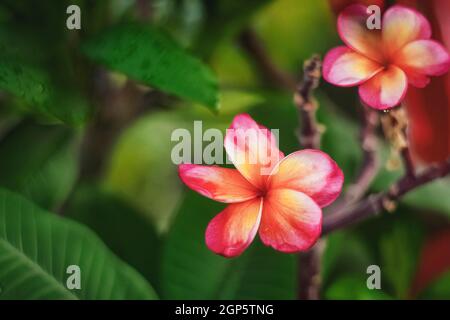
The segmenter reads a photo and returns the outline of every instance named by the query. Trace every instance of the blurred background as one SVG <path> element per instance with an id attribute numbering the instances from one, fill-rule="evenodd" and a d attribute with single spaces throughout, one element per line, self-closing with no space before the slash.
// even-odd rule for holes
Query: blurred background
<path id="1" fill-rule="evenodd" d="M 0 4 L 0 184 L 1 188 L 0 225 L 0 299 L 65 298 L 109 299 L 150 298 L 173 299 L 295 299 L 297 295 L 298 256 L 279 253 L 262 245 L 258 238 L 243 255 L 235 259 L 226 259 L 210 252 L 203 243 L 206 225 L 224 206 L 194 193 L 181 184 L 171 158 L 173 130 L 177 128 L 193 129 L 193 120 L 203 120 L 203 128 L 226 129 L 236 113 L 249 112 L 260 124 L 280 130 L 280 147 L 286 154 L 299 149 L 297 113 L 292 101 L 292 87 L 300 79 L 303 61 L 315 53 L 322 55 L 340 43 L 336 30 L 336 12 L 351 1 L 246 0 L 164 0 L 42 1 L 3 0 Z M 322 266 L 322 299 L 450 299 L 450 180 L 434 182 L 407 195 L 395 210 L 328 236 Z M 362 156 L 359 140 L 360 103 L 355 88 L 334 88 L 323 81 L 316 93 L 320 106 L 318 117 L 326 129 L 322 142 L 323 149 L 333 157 L 344 171 L 347 184 L 356 175 Z M 437 79 L 431 97 L 439 102 L 425 106 L 429 112 L 423 116 L 414 116 L 415 127 L 430 134 L 427 141 L 412 141 L 418 163 L 424 165 L 447 158 L 449 149 L 448 118 L 450 106 L 445 86 L 440 86 Z M 400 166 L 392 166 L 392 154 L 380 137 L 381 170 L 371 187 L 372 191 L 386 190 L 402 173 Z M 68 293 L 64 286 L 67 264 L 81 265 L 83 288 Z M 66 27 L 67 7 L 75 3 L 81 10 L 81 30 L 70 30 Z M 367 266 L 380 265 L 382 290 L 367 290 Z M 409 1 L 432 19 L 439 1 Z M 443 36 L 450 30 L 433 19 L 434 31 Z M 413 105 L 410 110 L 424 110 Z"/>

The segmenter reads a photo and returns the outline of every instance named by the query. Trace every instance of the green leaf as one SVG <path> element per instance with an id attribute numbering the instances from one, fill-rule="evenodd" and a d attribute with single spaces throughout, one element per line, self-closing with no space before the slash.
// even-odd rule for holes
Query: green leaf
<path id="1" fill-rule="evenodd" d="M 366 251 L 374 253 L 374 259 L 371 264 L 376 264 L 380 266 L 382 273 L 382 286 L 384 290 L 393 296 L 399 299 L 403 299 L 407 298 L 410 290 L 415 272 L 417 267 L 425 233 L 424 224 L 410 207 L 400 206 L 394 214 L 386 214 L 361 224 L 356 231 L 364 242 L 366 246 Z"/>
<path id="2" fill-rule="evenodd" d="M 25 121 L 13 129 L 0 143 L 0 180 L 0 185 L 21 193 L 43 207 L 53 209 L 60 205 L 71 191 L 77 177 L 78 165 L 77 159 L 78 153 L 76 136 L 74 131 L 60 126 L 47 126 L 37 125 L 29 121 Z"/>
<path id="3" fill-rule="evenodd" d="M 91 109 L 81 90 L 77 90 L 83 78 L 84 71 L 77 65 L 76 73 L 70 57 L 71 45 L 66 42 L 67 32 L 61 32 L 60 22 L 64 21 L 59 10 L 68 7 L 60 3 L 56 4 L 42 3 L 42 7 L 36 8 L 32 12 L 36 25 L 20 24 L 0 24 L 0 87 L 19 101 L 13 105 L 20 107 L 22 111 L 30 112 L 55 122 L 62 122 L 74 126 L 80 126 L 85 123 L 91 114 Z M 47 19 L 42 19 L 41 13 L 45 13 Z M 50 15 L 54 16 L 58 21 L 50 19 Z"/>
<path id="4" fill-rule="evenodd" d="M 57 86 L 44 69 L 36 65 L 27 64 L 21 61 L 10 60 L 6 61 L 2 60 L 0 63 L 0 88 L 21 99 L 25 104 L 22 108 L 33 113 L 43 115 L 53 121 L 65 122 L 71 125 L 78 126 L 85 123 L 90 113 L 89 107 L 87 103 L 80 94 L 70 89 L 64 88 Z"/>
<path id="5" fill-rule="evenodd" d="M 265 246 L 256 238 L 253 244 L 249 247 L 243 255 L 235 259 L 228 269 L 226 275 L 223 280 L 223 285 L 219 290 L 219 298 L 223 299 L 244 300 L 248 299 L 263 300 L 295 299 L 297 293 L 298 255 L 294 254 L 286 254 L 278 252 L 271 248 Z"/>
<path id="6" fill-rule="evenodd" d="M 215 111 L 218 107 L 218 90 L 216 80 L 211 71 L 197 59 L 188 54 L 163 32 L 151 26 L 142 26 L 134 24 L 114 26 L 84 44 L 84 51 L 88 57 L 114 70 L 120 71 L 134 79 L 161 90 L 206 105 Z"/>
<path id="7" fill-rule="evenodd" d="M 215 297 L 222 283 L 231 260 L 217 255 L 208 250 L 205 244 L 204 236 L 207 224 L 213 217 L 221 211 L 224 206 L 218 203 L 189 191 L 177 214 L 177 218 L 167 237 L 162 254 L 161 273 L 161 284 L 162 296 L 166 299 L 211 299 Z"/>
<path id="8" fill-rule="evenodd" d="M 64 215 L 85 225 L 97 233 L 97 234 L 114 253 L 137 270 L 143 275 L 155 286 L 158 280 L 158 273 L 159 247 L 160 243 L 154 227 L 138 212 L 124 201 L 114 194 L 95 186 L 79 186 L 71 197 L 70 201 L 66 207 Z"/>
<path id="9" fill-rule="evenodd" d="M 287 69 L 297 73 L 302 61 L 309 58 L 312 53 L 316 53 L 325 54 L 337 41 L 337 34 L 335 24 L 335 19 L 327 1 L 302 1 L 300 6 L 298 0 L 276 0 L 259 12 L 253 20 L 253 26 L 265 45 L 269 55 L 277 64 Z M 315 30 L 318 32 L 311 32 Z"/>
<path id="10" fill-rule="evenodd" d="M 76 223 L 62 218 L 40 209 L 24 198 L 5 190 L 0 190 L 0 299 L 155 299 L 156 295 L 145 279 L 134 270 L 112 254 L 106 247 L 89 229 Z M 68 290 L 66 286 L 68 275 L 66 271 L 69 265 L 78 265 L 81 271 L 81 289 Z"/>
<path id="11" fill-rule="evenodd" d="M 375 262 L 371 253 L 360 239 L 351 232 L 345 230 L 334 233 L 327 237 L 325 251 L 323 256 L 321 273 L 323 281 L 323 288 L 327 289 L 328 286 L 333 284 L 336 280 L 345 275 L 358 274 L 366 274 L 367 267 Z"/>
<path id="12" fill-rule="evenodd" d="M 368 289 L 367 286 L 365 277 L 351 276 L 346 276 L 339 279 L 332 284 L 327 290 L 325 294 L 325 298 L 331 300 L 389 300 L 393 298 L 391 297 L 380 289 Z"/>
<path id="13" fill-rule="evenodd" d="M 383 273 L 394 289 L 395 296 L 400 299 L 406 299 L 409 292 L 416 269 L 418 261 L 424 233 L 423 226 L 416 220 L 409 216 L 402 219 L 396 219 L 387 224 L 385 222 L 379 245 L 380 245 L 382 264 L 381 266 Z"/>
<path id="14" fill-rule="evenodd" d="M 446 272 L 441 276 L 430 284 L 420 295 L 420 299 L 432 300 L 439 299 L 446 300 L 450 300 L 450 272 Z"/>
<path id="15" fill-rule="evenodd" d="M 408 205 L 412 206 L 416 208 L 434 210 L 434 211 L 443 213 L 450 217 L 450 199 L 449 195 L 450 185 L 450 178 L 434 181 L 415 190 L 407 194 L 402 201 L 404 203 Z"/>

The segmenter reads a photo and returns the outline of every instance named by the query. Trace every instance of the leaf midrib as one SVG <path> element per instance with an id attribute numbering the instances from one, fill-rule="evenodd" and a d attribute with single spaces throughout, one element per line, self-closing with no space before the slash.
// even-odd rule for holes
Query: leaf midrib
<path id="1" fill-rule="evenodd" d="M 71 298 L 75 300 L 79 300 L 79 298 L 64 287 L 59 281 L 55 279 L 53 275 L 49 273 L 42 267 L 38 263 L 31 259 L 25 254 L 7 241 L 3 238 L 0 238 L 0 246 L 2 243 L 7 251 L 9 250 L 12 254 L 17 256 L 27 265 L 32 269 L 38 273 L 42 274 L 45 278 L 49 279 L 49 282 L 55 285 Z M 9 289 L 5 289 L 5 291 L 7 290 Z"/>

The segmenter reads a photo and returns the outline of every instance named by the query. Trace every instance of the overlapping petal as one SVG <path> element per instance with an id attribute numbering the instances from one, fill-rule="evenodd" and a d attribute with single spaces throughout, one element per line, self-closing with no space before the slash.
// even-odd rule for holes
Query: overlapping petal
<path id="1" fill-rule="evenodd" d="M 225 138 L 224 145 L 228 156 L 240 173 L 250 182 L 257 187 L 262 187 L 267 179 L 274 166 L 284 157 L 283 153 L 279 151 L 277 144 L 277 140 L 270 130 L 258 124 L 247 114 L 241 114 L 235 117 L 230 127 L 227 131 Z"/>
<path id="2" fill-rule="evenodd" d="M 341 38 L 346 45 L 358 52 L 373 60 L 380 62 L 384 60 L 382 47 L 380 47 L 381 39 L 381 31 L 376 29 L 371 30 L 367 28 L 367 20 L 369 16 L 367 12 L 367 6 L 356 4 L 348 7 L 342 11 L 338 18 L 338 32 Z"/>
<path id="3" fill-rule="evenodd" d="M 450 57 L 448 52 L 442 45 L 435 41 L 431 40 L 416 40 L 403 47 L 395 56 L 395 63 L 407 72 L 410 71 L 420 74 L 433 76 L 437 76 L 447 73 L 450 67 Z"/>
<path id="4" fill-rule="evenodd" d="M 309 249 L 317 240 L 321 232 L 322 214 L 321 209 L 315 202 L 315 201 L 303 193 L 290 189 L 275 189 L 270 191 L 265 198 L 263 206 L 263 210 L 259 232 L 260 238 L 264 244 L 282 252 L 291 253 Z"/>
<path id="5" fill-rule="evenodd" d="M 323 66 L 323 75 L 325 80 L 337 86 L 353 86 L 361 84 L 372 77 L 377 73 L 383 69 L 383 66 L 376 62 L 367 58 L 351 49 L 344 46 L 335 48 L 328 52 L 324 59 Z"/>
<path id="6" fill-rule="evenodd" d="M 258 190 L 251 184 L 235 169 L 224 168 L 216 166 L 207 166 L 191 164 L 183 164 L 179 166 L 179 175 L 181 179 L 188 187 L 204 196 L 220 202 L 231 203 L 240 202 L 255 198 L 258 194 Z"/>
<path id="7" fill-rule="evenodd" d="M 399 104 L 405 95 L 408 87 L 408 81 L 405 73 L 398 67 L 391 65 L 385 70 L 381 72 L 363 84 L 359 88 L 359 94 L 363 102 L 372 107 L 381 110 L 389 109 Z"/>
<path id="8" fill-rule="evenodd" d="M 383 45 L 385 49 L 385 54 L 392 55 L 409 43 L 419 39 L 429 39 L 431 36 L 431 27 L 427 19 L 419 12 L 413 9 L 398 5 L 389 8 L 384 14 L 382 24 L 382 31 Z"/>
<path id="9" fill-rule="evenodd" d="M 326 154 L 320 150 L 305 149 L 291 154 L 281 160 L 278 166 L 274 168 L 274 174 L 270 177 L 269 189 L 292 189 L 304 193 L 314 200 L 320 207 L 325 207 L 334 201 L 339 195 L 341 191 L 344 179 L 343 173 L 336 163 Z"/>
<path id="10" fill-rule="evenodd" d="M 210 221 L 207 228 L 205 237 L 206 243 L 209 249 L 216 253 L 226 257 L 234 257 L 240 255 L 250 244 L 253 240 L 260 224 L 262 208 L 262 199 L 258 198 L 240 203 L 230 204 L 220 213 Z"/>

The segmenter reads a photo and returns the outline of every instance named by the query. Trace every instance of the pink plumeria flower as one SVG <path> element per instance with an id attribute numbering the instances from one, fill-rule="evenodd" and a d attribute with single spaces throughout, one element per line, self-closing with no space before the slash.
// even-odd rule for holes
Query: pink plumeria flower
<path id="1" fill-rule="evenodd" d="M 323 67 L 323 74 L 325 79 L 332 84 L 344 87 L 359 86 L 359 94 L 363 102 L 369 106 L 381 110 L 389 109 L 397 105 L 403 100 L 408 88 L 408 84 L 420 88 L 425 87 L 430 81 L 429 76 L 437 76 L 442 75 L 450 69 L 450 57 L 444 46 L 431 39 L 431 27 L 427 19 L 420 13 L 413 9 L 398 5 L 390 7 L 384 14 L 382 20 L 381 30 L 371 30 L 367 28 L 366 21 L 369 16 L 366 11 L 367 6 L 356 4 L 348 7 L 341 12 L 338 18 L 338 32 L 342 41 L 347 45 L 334 48 L 325 57 Z"/>
<path id="2" fill-rule="evenodd" d="M 333 202 L 341 192 L 344 178 L 341 169 L 328 155 L 318 150 L 307 149 L 295 152 L 285 157 L 278 149 L 275 138 L 271 132 L 257 123 L 248 114 L 242 114 L 235 117 L 225 137 L 224 145 L 227 153 L 237 169 L 189 164 L 179 165 L 179 174 L 182 181 L 191 189 L 214 200 L 229 204 L 226 208 L 211 220 L 207 228 L 205 237 L 208 248 L 218 254 L 228 257 L 238 256 L 250 245 L 259 229 L 259 235 L 263 243 L 285 253 L 291 253 L 309 249 L 320 237 L 322 220 L 322 208 Z M 260 141 L 245 140 L 244 146 L 237 143 L 230 131 L 255 130 Z M 268 146 L 267 153 L 280 155 L 280 161 L 272 161 L 268 164 L 262 158 L 263 153 L 256 149 L 258 145 Z M 236 158 L 248 159 L 250 154 L 257 155 L 258 161 L 254 164 L 235 161 Z M 261 168 L 271 165 L 272 173 L 263 175 Z"/>

